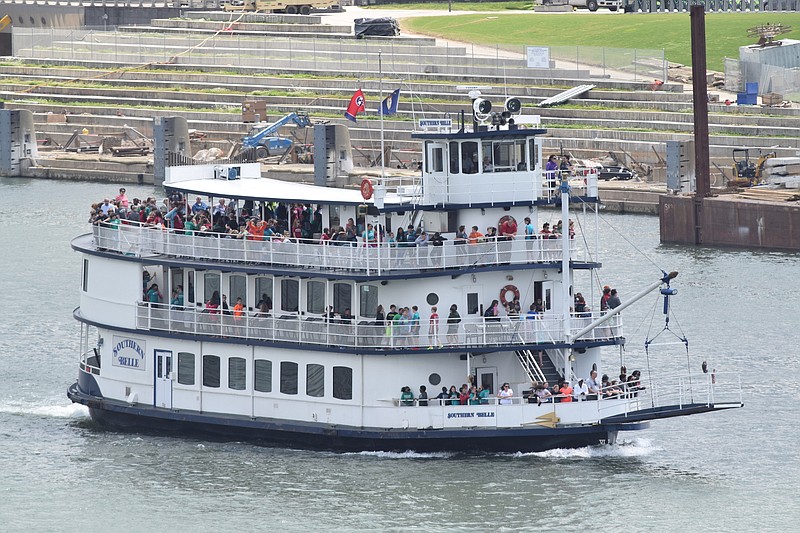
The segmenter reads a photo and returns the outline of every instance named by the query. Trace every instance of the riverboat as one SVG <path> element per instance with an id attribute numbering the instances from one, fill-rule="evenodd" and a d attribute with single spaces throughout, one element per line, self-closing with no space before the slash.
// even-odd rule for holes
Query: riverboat
<path id="1" fill-rule="evenodd" d="M 266 217 L 281 210 L 289 219 L 277 223 L 291 229 L 303 208 L 313 211 L 315 229 L 345 227 L 349 218 L 358 230 L 350 241 L 254 236 L 240 238 L 137 224 L 97 225 L 71 243 L 82 258 L 80 305 L 73 314 L 81 324 L 81 353 L 77 381 L 67 390 L 70 400 L 88 406 L 92 419 L 115 428 L 208 434 L 227 439 L 252 439 L 289 446 L 339 450 L 526 452 L 615 442 L 620 431 L 644 429 L 651 420 L 742 406 L 739 384 L 704 374 L 655 380 L 643 375 L 637 386 L 572 397 L 557 394 L 542 401 L 525 393 L 533 383 L 575 383 L 595 372 L 617 376 L 623 336 L 623 310 L 644 295 L 660 289 L 667 299 L 676 273 L 660 273 L 638 295 L 614 309 L 603 310 L 590 298 L 588 309 L 574 309 L 577 279 L 593 279 L 601 266 L 585 233 L 540 234 L 543 222 L 569 221 L 571 205 L 579 204 L 587 217 L 596 216 L 600 201 L 596 174 L 574 177 L 542 169 L 542 129 L 515 124 L 467 125 L 462 122 L 412 134 L 425 147 L 419 175 L 365 179 L 359 188 L 336 187 L 334 182 L 310 185 L 221 171 L 209 178 L 182 177 L 165 182 L 166 190 L 189 201 L 199 195 L 213 205 L 221 198 Z M 436 398 L 440 391 L 453 385 L 488 391 L 466 399 Z M 155 280 L 165 295 L 180 293 L 180 300 L 148 301 L 143 291 Z M 433 235 L 431 240 L 395 242 L 398 227 Z M 473 228 L 501 227 L 501 235 L 463 236 Z M 390 306 L 414 308 L 420 313 L 389 318 Z M 493 300 L 506 304 L 508 311 L 487 311 Z M 223 309 L 218 295 L 227 296 L 228 310 Z M 537 231 L 524 231 L 526 217 Z M 420 385 L 427 389 L 427 399 L 419 397 Z"/>

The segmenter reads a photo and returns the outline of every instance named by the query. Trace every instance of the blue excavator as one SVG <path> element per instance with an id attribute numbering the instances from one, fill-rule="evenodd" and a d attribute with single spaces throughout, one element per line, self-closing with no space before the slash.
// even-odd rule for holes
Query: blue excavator
<path id="1" fill-rule="evenodd" d="M 268 126 L 261 129 L 257 127 L 252 130 L 249 135 L 242 138 L 242 147 L 245 149 L 254 148 L 257 159 L 262 159 L 269 156 L 274 156 L 285 155 L 294 144 L 293 140 L 289 138 L 279 136 L 277 133 L 282 126 L 293 123 L 298 127 L 304 128 L 312 125 L 307 113 L 299 111 L 288 114 Z"/>

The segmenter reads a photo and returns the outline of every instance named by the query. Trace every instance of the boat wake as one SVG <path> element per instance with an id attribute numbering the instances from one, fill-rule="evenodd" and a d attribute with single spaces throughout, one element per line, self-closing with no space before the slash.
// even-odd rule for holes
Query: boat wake
<path id="1" fill-rule="evenodd" d="M 59 418 L 85 418 L 89 416 L 88 408 L 80 404 L 58 405 L 41 405 L 37 406 L 14 404 L 0 404 L 0 413 L 5 413 L 19 415 L 32 415 L 44 417 Z"/>
<path id="2" fill-rule="evenodd" d="M 452 457 L 455 454 L 447 452 L 416 452 L 412 451 L 398 452 L 374 451 L 364 451 L 360 452 L 351 452 L 343 454 L 369 457 L 375 457 L 383 459 L 444 459 Z"/>
<path id="3" fill-rule="evenodd" d="M 554 459 L 558 460 L 567 459 L 623 458 L 640 457 L 647 456 L 660 449 L 652 444 L 649 439 L 641 438 L 636 438 L 629 440 L 623 440 L 613 445 L 598 445 L 572 449 L 558 448 L 541 452 L 521 453 L 514 454 L 515 457 L 538 457 L 546 459 Z"/>

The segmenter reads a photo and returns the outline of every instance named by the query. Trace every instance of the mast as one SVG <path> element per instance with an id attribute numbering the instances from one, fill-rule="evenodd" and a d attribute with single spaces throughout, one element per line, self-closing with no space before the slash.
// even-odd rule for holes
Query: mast
<path id="1" fill-rule="evenodd" d="M 384 130 L 383 95 L 382 78 L 382 50 L 379 49 L 378 53 L 379 65 L 379 106 L 380 128 L 380 139 L 381 161 L 381 183 L 383 183 L 385 178 L 385 150 L 384 143 L 385 143 Z"/>
<path id="2" fill-rule="evenodd" d="M 570 332 L 571 328 L 571 310 L 572 296 L 570 293 L 570 280 L 571 276 L 570 267 L 571 260 L 570 255 L 570 244 L 568 224 L 569 216 L 569 195 L 570 191 L 568 170 L 561 175 L 560 193 L 561 205 L 562 229 L 561 233 L 562 249 L 562 259 L 561 263 L 562 279 L 562 295 L 564 335 L 566 343 L 570 344 L 573 340 Z M 569 356 L 572 349 L 564 349 L 564 379 L 569 381 L 568 367 L 569 369 Z M 566 235 L 564 229 L 565 221 L 567 221 Z"/>
<path id="3" fill-rule="evenodd" d="M 384 130 L 383 97 L 382 76 L 382 51 L 380 48 L 378 53 L 379 65 L 379 105 L 380 127 L 381 172 L 378 186 L 383 187 L 385 183 L 385 149 L 384 145 L 385 141 Z M 381 275 L 381 254 L 380 252 L 382 244 L 381 237 L 381 231 L 385 229 L 380 222 L 380 217 L 378 217 L 374 228 L 376 236 L 378 264 L 378 275 Z M 373 203 L 375 203 L 374 196 Z"/>

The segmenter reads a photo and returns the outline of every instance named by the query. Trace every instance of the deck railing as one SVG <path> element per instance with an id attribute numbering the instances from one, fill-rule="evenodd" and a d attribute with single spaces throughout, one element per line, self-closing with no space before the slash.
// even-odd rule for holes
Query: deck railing
<path id="1" fill-rule="evenodd" d="M 529 238 L 521 235 L 505 240 L 501 238 L 484 239 L 474 244 L 457 244 L 452 240 L 444 241 L 442 246 L 415 246 L 411 243 L 364 243 L 362 238 L 355 242 L 337 241 L 322 244 L 317 240 L 250 240 L 246 238 L 229 238 L 225 234 L 190 232 L 145 226 L 139 223 L 117 225 L 93 225 L 93 243 L 96 248 L 138 257 L 152 255 L 160 255 L 204 261 L 245 263 L 259 265 L 346 271 L 370 274 L 410 271 L 452 269 L 499 265 L 514 265 L 561 262 L 562 256 L 562 237 L 534 235 Z M 573 259 L 579 257 L 576 239 L 570 239 L 570 254 Z"/>
<path id="2" fill-rule="evenodd" d="M 265 316 L 244 311 L 238 316 L 229 311 L 225 314 L 216 309 L 177 308 L 161 304 L 137 303 L 137 328 L 141 330 L 164 331 L 220 338 L 224 337 L 331 347 L 374 349 L 420 349 L 448 346 L 467 348 L 492 346 L 545 345 L 562 342 L 564 338 L 564 318 L 544 313 L 533 319 L 501 317 L 497 320 L 478 318 L 465 318 L 451 330 L 446 317 L 441 318 L 436 328 L 431 328 L 430 322 L 421 322 L 418 327 L 411 324 L 394 322 L 388 325 L 382 325 L 363 319 L 348 321 L 340 319 L 327 320 L 319 316 L 302 316 L 295 314 L 272 314 Z M 622 337 L 622 324 L 620 316 L 616 316 L 580 339 L 587 341 L 604 341 Z M 580 313 L 571 318 L 570 331 L 574 334 L 598 317 L 600 313 Z"/>

